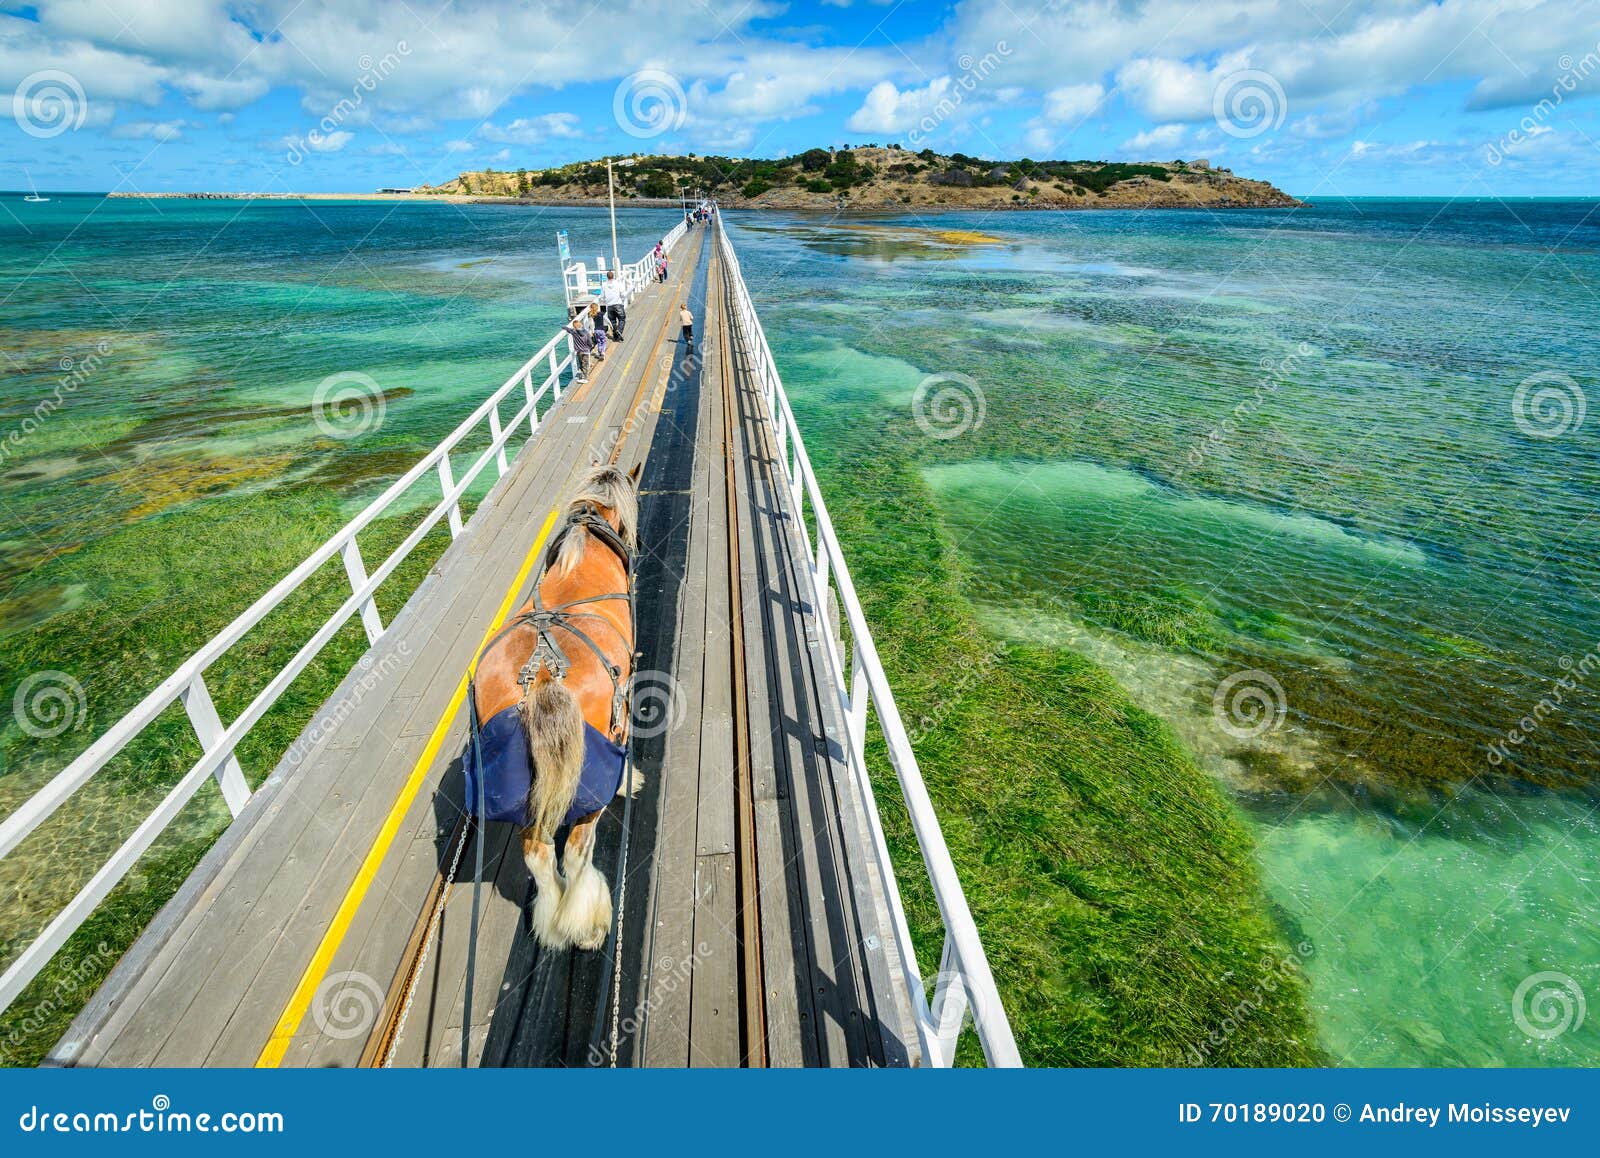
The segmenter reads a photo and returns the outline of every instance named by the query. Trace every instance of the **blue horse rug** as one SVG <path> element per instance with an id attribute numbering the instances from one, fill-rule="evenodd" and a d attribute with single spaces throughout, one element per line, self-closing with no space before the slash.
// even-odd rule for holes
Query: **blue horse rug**
<path id="1" fill-rule="evenodd" d="M 501 710 L 480 727 L 474 709 L 471 723 L 476 735 L 467 747 L 463 762 L 466 775 L 466 812 L 477 816 L 480 768 L 483 782 L 484 820 L 507 821 L 524 827 L 529 821 L 528 800 L 532 785 L 533 767 L 527 739 L 516 704 Z M 563 822 L 563 828 L 606 807 L 621 788 L 628 753 L 586 722 L 584 726 L 585 752 L 577 795 Z"/>

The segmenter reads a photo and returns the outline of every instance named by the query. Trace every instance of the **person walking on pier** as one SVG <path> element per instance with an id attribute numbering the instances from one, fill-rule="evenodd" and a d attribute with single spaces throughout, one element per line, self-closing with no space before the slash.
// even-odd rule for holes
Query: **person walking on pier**
<path id="1" fill-rule="evenodd" d="M 594 346 L 594 338 L 593 331 L 585 327 L 580 316 L 573 319 L 561 329 L 570 337 L 573 352 L 574 384 L 585 382 Z"/>
<path id="2" fill-rule="evenodd" d="M 687 350 L 693 350 L 693 327 L 694 319 L 686 303 L 680 303 L 680 322 L 682 329 L 682 339 Z"/>
<path id="3" fill-rule="evenodd" d="M 612 337 L 619 343 L 624 342 L 625 312 L 625 297 L 622 285 L 616 278 L 615 271 L 609 271 L 600 293 L 600 303 L 603 315 L 602 324 L 610 329 Z"/>

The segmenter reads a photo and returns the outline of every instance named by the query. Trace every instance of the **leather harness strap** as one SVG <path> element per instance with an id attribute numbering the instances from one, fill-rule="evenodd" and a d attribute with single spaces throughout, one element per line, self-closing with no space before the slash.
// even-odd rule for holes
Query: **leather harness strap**
<path id="1" fill-rule="evenodd" d="M 608 619 L 593 612 L 575 612 L 571 609 L 587 604 L 624 599 L 628 604 L 630 623 L 633 618 L 632 566 L 633 552 L 626 542 L 592 505 L 588 504 L 569 513 L 561 528 L 549 539 L 532 595 L 533 608 L 512 618 L 488 643 L 479 654 L 479 661 L 508 633 L 521 626 L 534 626 L 539 640 L 530 658 L 519 671 L 518 682 L 526 695 L 541 666 L 549 666 L 556 680 L 564 679 L 571 662 L 553 633 L 557 627 L 583 642 L 600 661 L 613 683 L 610 737 L 616 743 L 626 719 L 627 690 L 620 665 L 613 664 L 589 634 L 572 621 L 578 618 L 598 619 L 612 629 L 627 650 L 629 643 L 618 627 Z M 548 608 L 541 601 L 539 587 L 566 536 L 580 527 L 600 540 L 616 554 L 629 580 L 628 591 L 579 598 Z"/>

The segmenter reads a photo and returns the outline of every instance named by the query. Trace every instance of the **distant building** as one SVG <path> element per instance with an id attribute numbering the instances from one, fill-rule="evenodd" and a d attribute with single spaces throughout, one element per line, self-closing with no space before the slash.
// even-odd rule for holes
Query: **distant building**
<path id="1" fill-rule="evenodd" d="M 410 188 L 394 187 L 385 187 L 376 191 L 380 194 L 408 194 L 413 192 L 414 190 Z"/>

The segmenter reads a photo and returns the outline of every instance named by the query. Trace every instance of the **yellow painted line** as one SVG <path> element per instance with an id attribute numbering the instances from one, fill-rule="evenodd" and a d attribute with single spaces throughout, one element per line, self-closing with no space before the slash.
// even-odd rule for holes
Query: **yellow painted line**
<path id="1" fill-rule="evenodd" d="M 315 953 L 256 1062 L 257 1068 L 277 1068 L 285 1055 L 354 918 L 402 824 L 435 761 L 466 696 L 476 657 L 511 612 L 519 591 L 526 582 L 559 515 L 552 509 L 505 595 L 468 668 L 396 800 Z"/>

